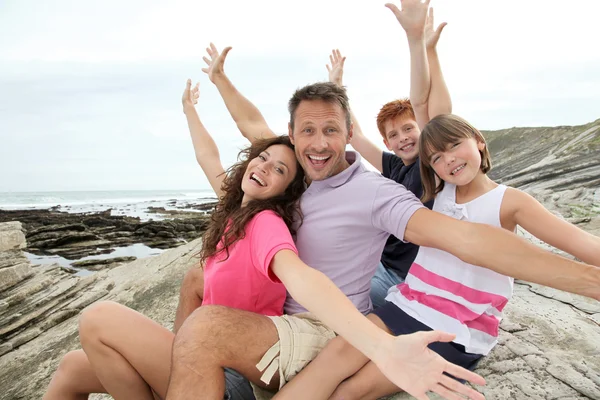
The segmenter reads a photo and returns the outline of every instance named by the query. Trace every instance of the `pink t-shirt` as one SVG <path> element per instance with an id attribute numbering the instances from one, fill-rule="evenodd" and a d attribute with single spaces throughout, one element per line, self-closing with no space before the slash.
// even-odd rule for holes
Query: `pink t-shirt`
<path id="1" fill-rule="evenodd" d="M 246 237 L 229 247 L 229 257 L 226 261 L 226 251 L 208 259 L 204 267 L 204 292 L 203 305 L 221 305 L 271 316 L 282 315 L 286 296 L 286 290 L 284 286 L 270 270 L 271 260 L 278 251 L 288 249 L 297 253 L 292 237 L 282 218 L 272 211 L 267 210 L 257 214 L 246 224 Z"/>

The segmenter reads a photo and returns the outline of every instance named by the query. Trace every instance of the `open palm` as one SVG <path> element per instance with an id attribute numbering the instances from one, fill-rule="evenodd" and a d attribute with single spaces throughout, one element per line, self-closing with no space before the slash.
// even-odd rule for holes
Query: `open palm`
<path id="1" fill-rule="evenodd" d="M 214 83 L 216 76 L 224 74 L 224 64 L 226 57 L 228 53 L 231 49 L 231 47 L 227 47 L 220 53 L 214 44 L 210 42 L 210 46 L 206 48 L 209 58 L 204 55 L 203 59 L 207 65 L 207 67 L 201 70 L 206 73 L 211 81 Z"/>
<path id="2" fill-rule="evenodd" d="M 434 17 L 433 6 L 429 9 L 429 13 L 425 25 L 425 37 L 426 45 L 427 49 L 434 49 L 437 45 L 442 31 L 447 24 L 445 22 L 441 24 L 434 31 Z"/>
<path id="3" fill-rule="evenodd" d="M 485 384 L 485 380 L 480 376 L 470 371 L 449 362 L 427 347 L 430 343 L 438 341 L 448 342 L 454 339 L 454 335 L 438 331 L 420 332 L 408 335 L 403 335 L 395 338 L 393 348 L 388 350 L 375 364 L 389 380 L 408 393 L 420 400 L 428 400 L 426 393 L 432 391 L 447 399 L 461 399 L 466 396 L 471 399 L 484 400 L 484 395 L 444 374 L 447 373 L 457 378 L 466 380 L 479 385 Z"/>
<path id="4" fill-rule="evenodd" d="M 331 65 L 327 64 L 326 67 L 328 71 L 329 75 L 329 81 L 339 86 L 343 86 L 343 73 L 344 63 L 347 57 L 342 57 L 341 53 L 338 48 L 334 50 L 332 50 L 332 54 L 329 56 Z"/>

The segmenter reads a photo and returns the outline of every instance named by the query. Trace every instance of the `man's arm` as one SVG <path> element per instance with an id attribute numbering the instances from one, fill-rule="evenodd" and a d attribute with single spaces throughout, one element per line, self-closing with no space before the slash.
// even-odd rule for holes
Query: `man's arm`
<path id="1" fill-rule="evenodd" d="M 199 96 L 199 90 L 198 83 L 191 89 L 191 80 L 187 79 L 186 86 L 182 98 L 183 110 L 187 120 L 197 161 L 201 167 L 217 197 L 221 198 L 223 194 L 222 185 L 225 176 L 225 172 L 221 162 L 218 149 L 214 141 L 202 123 L 196 110 L 195 105 Z"/>
<path id="2" fill-rule="evenodd" d="M 427 0 L 416 7 L 409 6 L 403 1 L 401 10 L 396 5 L 389 3 L 386 5 L 394 14 L 404 30 L 407 36 L 411 60 L 410 100 L 412 105 L 419 128 L 422 130 L 429 120 L 428 109 L 428 100 L 430 92 L 430 75 L 427 57 L 424 32 L 427 15 L 429 0 Z"/>
<path id="3" fill-rule="evenodd" d="M 488 225 L 461 221 L 427 209 L 418 209 L 409 220 L 404 233 L 404 239 L 420 246 L 434 247 L 452 254 L 465 262 L 493 270 L 501 274 L 600 300 L 600 268 L 564 258 L 546 251 L 534 245 L 506 230 Z"/>
<path id="4" fill-rule="evenodd" d="M 433 29 L 434 25 L 434 18 L 433 7 L 430 7 L 425 27 L 425 36 L 427 56 L 430 74 L 430 91 L 428 101 L 428 118 L 431 119 L 440 114 L 448 114 L 452 113 L 452 104 L 450 95 L 444 79 L 437 51 L 437 45 L 442 31 L 446 25 L 445 22 L 439 25 L 436 30 Z"/>
<path id="5" fill-rule="evenodd" d="M 224 63 L 227 55 L 232 47 L 226 47 L 221 54 L 212 43 L 206 50 L 210 58 L 202 57 L 208 66 L 201 70 L 208 74 L 209 78 L 216 86 L 229 112 L 243 136 L 253 143 L 255 139 L 274 137 L 275 135 L 269 127 L 263 116 L 256 106 L 240 93 L 228 78 L 224 71 Z"/>
<path id="6" fill-rule="evenodd" d="M 383 173 L 382 156 L 383 150 L 378 147 L 365 136 L 361 128 L 355 115 L 351 110 L 351 116 L 353 127 L 353 136 L 351 142 L 352 147 L 361 154 L 361 156 L 365 159 L 380 172 Z M 329 74 L 329 81 L 343 88 L 343 70 L 346 57 L 343 57 L 338 49 L 335 49 L 330 56 L 330 60 L 331 66 L 327 64 L 326 67 Z"/>
<path id="7" fill-rule="evenodd" d="M 293 298 L 305 307 L 324 323 L 341 335 L 351 344 L 377 364 L 388 379 L 418 399 L 428 399 L 425 393 L 430 390 L 442 395 L 441 389 L 468 395 L 473 399 L 483 399 L 483 395 L 464 385 L 456 385 L 454 381 L 443 374 L 444 371 L 458 378 L 465 379 L 477 384 L 484 384 L 483 378 L 465 369 L 448 362 L 427 348 L 428 344 L 435 341 L 452 341 L 455 335 L 438 332 L 422 332 L 417 334 L 394 337 L 380 329 L 357 310 L 350 300 L 322 273 L 304 264 L 292 250 L 280 250 L 271 260 L 271 270 L 283 283 Z"/>

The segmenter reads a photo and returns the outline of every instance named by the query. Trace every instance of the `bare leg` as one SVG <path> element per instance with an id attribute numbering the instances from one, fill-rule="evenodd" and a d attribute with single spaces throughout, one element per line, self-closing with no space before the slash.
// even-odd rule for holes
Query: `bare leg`
<path id="1" fill-rule="evenodd" d="M 46 392 L 43 397 L 43 400 L 87 400 L 90 393 L 104 393 L 106 392 L 97 377 L 89 362 L 87 357 L 83 350 L 76 350 L 68 353 L 62 358 L 56 372 L 54 374 Z"/>
<path id="2" fill-rule="evenodd" d="M 393 394 L 402 391 L 385 377 L 374 363 L 368 362 L 360 371 L 350 378 L 340 384 L 330 398 L 330 400 L 375 400 L 385 396 Z"/>
<path id="3" fill-rule="evenodd" d="M 193 311 L 201 306 L 203 299 L 204 281 L 203 268 L 194 267 L 185 274 L 181 287 L 179 301 L 176 313 L 174 327 L 174 331 L 176 334 L 185 320 Z"/>
<path id="4" fill-rule="evenodd" d="M 172 332 L 139 313 L 117 303 L 105 301 L 89 306 L 82 314 L 80 321 L 80 340 L 96 375 L 104 388 L 117 400 L 124 399 L 145 399 L 154 400 L 152 389 L 163 399 L 167 388 L 170 369 L 170 359 L 174 337 Z"/>
<path id="5" fill-rule="evenodd" d="M 292 400 L 302 398 L 318 400 L 328 400 L 340 383 L 360 370 L 370 360 L 341 337 L 337 337 L 329 342 L 316 358 L 293 379 L 283 387 L 274 398 L 278 400 Z M 389 332 L 384 323 L 375 315 L 371 314 L 367 317 L 381 328 Z"/>
<path id="6" fill-rule="evenodd" d="M 278 339 L 277 331 L 273 322 L 265 316 L 245 311 L 218 306 L 203 306 L 192 313 L 184 323 L 178 333 L 174 343 L 172 369 L 167 399 L 197 399 L 200 392 L 203 399 L 223 400 L 225 387 L 223 367 L 233 368 L 254 383 L 260 384 L 261 372 L 255 367 L 266 352 Z M 270 388 L 278 388 L 278 379 L 273 379 Z"/>

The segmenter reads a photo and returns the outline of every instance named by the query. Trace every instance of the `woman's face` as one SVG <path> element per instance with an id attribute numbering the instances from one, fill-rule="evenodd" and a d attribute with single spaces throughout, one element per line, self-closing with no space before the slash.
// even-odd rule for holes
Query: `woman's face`
<path id="1" fill-rule="evenodd" d="M 277 196 L 283 194 L 296 175 L 297 169 L 297 161 L 294 151 L 286 145 L 277 144 L 269 147 L 258 156 L 250 161 L 247 168 L 242 181 L 242 189 L 244 193 L 242 204 L 246 204 L 248 201 L 269 199 Z"/>

